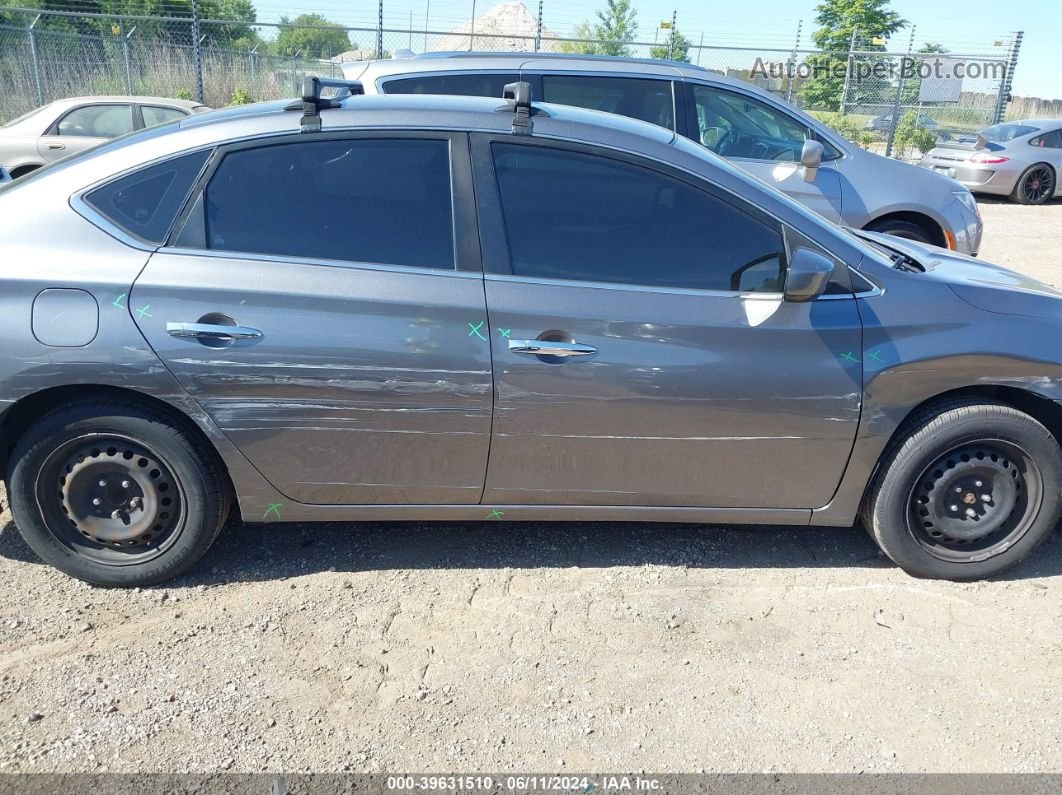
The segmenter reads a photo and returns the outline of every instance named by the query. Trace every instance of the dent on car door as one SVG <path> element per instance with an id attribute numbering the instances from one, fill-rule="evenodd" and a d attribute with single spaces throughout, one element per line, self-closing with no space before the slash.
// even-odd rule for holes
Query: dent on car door
<path id="1" fill-rule="evenodd" d="M 786 256 L 781 226 L 743 201 L 638 160 L 535 140 L 476 137 L 474 147 L 496 391 L 494 423 L 485 504 L 649 505 L 804 509 L 827 504 L 839 482 L 853 444 L 861 401 L 860 320 L 851 294 L 800 305 L 781 300 Z"/>
<path id="2" fill-rule="evenodd" d="M 441 133 L 295 137 L 272 143 L 237 146 L 219 154 L 178 238 L 153 256 L 129 295 L 130 312 L 165 364 L 254 465 L 284 494 L 299 502 L 325 504 L 477 503 L 481 497 L 492 410 L 490 350 L 484 336 L 486 313 L 474 226 L 466 139 Z"/>
<path id="3" fill-rule="evenodd" d="M 814 131 L 801 122 L 769 104 L 742 93 L 703 84 L 691 83 L 687 85 L 689 137 L 730 160 L 736 165 L 787 194 L 832 221 L 840 221 L 842 209 L 842 179 L 837 167 L 838 152 L 826 142 L 823 165 L 812 182 L 806 181 L 799 161 L 805 139 L 814 137 Z"/>

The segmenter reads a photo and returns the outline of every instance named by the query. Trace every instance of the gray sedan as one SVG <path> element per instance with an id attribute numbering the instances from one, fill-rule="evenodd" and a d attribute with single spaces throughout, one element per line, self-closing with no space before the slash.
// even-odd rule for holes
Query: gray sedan
<path id="1" fill-rule="evenodd" d="M 1004 195 L 1021 204 L 1041 204 L 1062 193 L 1059 175 L 1062 171 L 1062 120 L 1039 119 L 1004 123 L 984 129 L 976 135 L 960 137 L 953 141 L 941 142 L 920 161 L 923 167 L 954 178 L 976 193 Z"/>
<path id="2" fill-rule="evenodd" d="M 247 522 L 397 520 L 489 521 L 582 520 L 864 526 L 888 556 L 913 575 L 961 579 L 986 578 L 1021 560 L 1054 530 L 1062 509 L 1062 349 L 1062 294 L 1009 271 L 934 247 L 873 233 L 850 234 L 702 147 L 657 125 L 568 106 L 530 103 L 526 82 L 508 88 L 509 99 L 365 95 L 321 100 L 322 81 L 312 79 L 301 102 L 246 106 L 176 121 L 97 148 L 0 188 L 0 455 L 15 523 L 33 550 L 62 571 L 96 584 L 126 586 L 157 583 L 186 571 L 208 550 L 231 513 Z"/>

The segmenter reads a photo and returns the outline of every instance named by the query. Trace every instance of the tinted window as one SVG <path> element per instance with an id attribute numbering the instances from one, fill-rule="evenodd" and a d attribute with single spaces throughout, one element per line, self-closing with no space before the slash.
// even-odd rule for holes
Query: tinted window
<path id="1" fill-rule="evenodd" d="M 549 75 L 543 75 L 543 87 L 544 101 L 575 106 L 623 115 L 656 124 L 674 130 L 674 107 L 671 82 L 666 80 L 606 77 Z"/>
<path id="2" fill-rule="evenodd" d="M 208 248 L 227 251 L 434 268 L 454 268 L 452 207 L 448 140 L 383 139 L 310 141 L 235 151 L 224 157 L 205 191 L 205 240 Z"/>
<path id="3" fill-rule="evenodd" d="M 716 153 L 727 157 L 790 162 L 799 161 L 804 141 L 815 136 L 806 125 L 766 104 L 744 95 L 697 84 L 693 89 L 698 141 Z M 827 145 L 827 157 L 836 156 L 837 152 Z"/>
<path id="4" fill-rule="evenodd" d="M 1039 128 L 1031 126 L 1014 123 L 1001 123 L 981 130 L 979 134 L 987 140 L 991 142 L 1004 142 L 1036 132 Z"/>
<path id="5" fill-rule="evenodd" d="M 78 108 L 70 112 L 59 121 L 56 133 L 61 136 L 77 136 L 111 138 L 133 131 L 132 107 L 128 105 L 95 105 Z"/>
<path id="6" fill-rule="evenodd" d="M 518 81 L 518 73 L 502 74 L 481 73 L 460 75 L 426 75 L 386 81 L 382 86 L 385 94 L 438 94 L 468 96 L 502 97 L 503 89 L 506 84 Z"/>
<path id="7" fill-rule="evenodd" d="M 182 118 L 186 115 L 184 112 L 173 108 L 154 106 L 141 106 L 141 110 L 145 127 L 149 127 Z"/>
<path id="8" fill-rule="evenodd" d="M 493 144 L 493 155 L 514 275 L 681 288 L 777 292 L 783 288 L 784 249 L 780 227 L 766 223 L 723 200 L 681 181 L 650 169 L 607 158 L 534 146 Z"/>
<path id="9" fill-rule="evenodd" d="M 1036 147 L 1057 149 L 1062 147 L 1062 131 L 1054 131 L 1038 136 L 1030 140 L 1030 144 Z"/>
<path id="10" fill-rule="evenodd" d="M 164 241 L 170 228 L 209 155 L 209 151 L 202 151 L 176 158 L 132 173 L 88 193 L 85 198 L 90 205 L 122 229 L 148 242 L 160 244 Z"/>

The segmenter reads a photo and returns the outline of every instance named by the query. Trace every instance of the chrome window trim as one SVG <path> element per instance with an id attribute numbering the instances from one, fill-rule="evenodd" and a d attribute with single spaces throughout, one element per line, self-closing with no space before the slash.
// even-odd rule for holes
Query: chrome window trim
<path id="1" fill-rule="evenodd" d="M 347 260 L 319 259 L 222 250 L 173 247 L 157 247 L 157 253 L 184 256 L 206 257 L 254 262 L 266 262 L 279 264 L 300 265 L 337 268 L 344 268 L 350 270 L 367 270 L 391 273 L 407 273 L 425 275 L 459 276 L 463 278 L 482 279 L 482 272 L 475 271 L 459 270 L 455 268 L 441 269 L 424 267 L 362 262 Z"/>
<path id="2" fill-rule="evenodd" d="M 72 195 L 69 201 L 71 209 L 102 231 L 122 243 L 134 249 L 146 252 L 154 252 L 160 247 L 154 244 L 150 244 L 133 236 L 122 229 L 100 213 L 84 199 L 84 195 L 96 186 L 92 188 L 84 189 Z M 107 180 L 96 184 L 103 185 L 112 180 L 110 176 Z"/>

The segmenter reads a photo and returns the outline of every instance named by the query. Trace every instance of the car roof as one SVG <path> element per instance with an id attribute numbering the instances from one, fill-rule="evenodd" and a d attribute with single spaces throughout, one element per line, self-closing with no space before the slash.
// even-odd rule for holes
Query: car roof
<path id="1" fill-rule="evenodd" d="M 149 104 L 160 104 L 183 108 L 191 110 L 197 107 L 204 107 L 203 103 L 189 100 L 150 96 L 116 95 L 90 95 L 65 98 L 49 103 L 57 107 L 64 105 L 68 106 L 84 104 L 105 104 L 118 102 L 122 103 Z"/>
<path id="2" fill-rule="evenodd" d="M 735 85 L 749 85 L 703 67 L 683 62 L 656 59 L 543 52 L 427 52 L 408 57 L 349 63 L 343 65 L 348 76 L 357 73 L 360 65 L 363 73 L 377 76 L 447 71 L 499 69 L 520 69 L 619 72 L 696 79 Z"/>
<path id="3" fill-rule="evenodd" d="M 1035 118 L 1033 119 L 1028 119 L 1002 123 L 1012 123 L 1030 126 L 1045 126 L 1062 125 L 1062 119 L 1056 118 Z"/>

